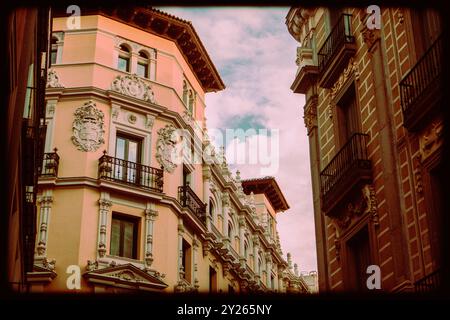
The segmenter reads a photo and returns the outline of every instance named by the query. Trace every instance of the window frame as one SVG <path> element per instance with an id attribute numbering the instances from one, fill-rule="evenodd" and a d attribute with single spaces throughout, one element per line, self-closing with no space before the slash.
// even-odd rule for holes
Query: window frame
<path id="1" fill-rule="evenodd" d="M 139 250 L 140 252 L 139 241 L 140 221 L 141 219 L 137 217 L 113 211 L 111 217 L 110 237 L 109 238 L 110 243 L 109 248 L 109 253 L 111 256 L 128 259 L 139 260 Z M 118 220 L 124 222 L 129 222 L 133 224 L 133 241 L 132 256 L 130 257 L 124 256 L 124 231 L 123 224 L 121 223 L 120 233 L 119 238 L 119 250 L 118 254 L 113 254 L 112 249 L 113 225 L 113 220 Z"/>

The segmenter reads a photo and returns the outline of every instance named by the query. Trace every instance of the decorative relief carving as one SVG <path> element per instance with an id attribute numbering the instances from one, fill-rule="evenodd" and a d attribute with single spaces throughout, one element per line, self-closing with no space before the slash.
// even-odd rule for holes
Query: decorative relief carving
<path id="1" fill-rule="evenodd" d="M 155 157 L 159 164 L 163 167 L 166 172 L 172 173 L 177 166 L 173 161 L 173 156 L 174 158 L 176 148 L 177 140 L 175 134 L 176 128 L 172 125 L 166 125 L 165 127 L 158 130 L 158 136 L 156 148 L 157 148 L 156 156 Z"/>
<path id="2" fill-rule="evenodd" d="M 424 130 L 423 134 L 419 137 L 419 141 L 421 160 L 422 162 L 442 146 L 443 125 L 442 121 L 437 120 L 432 122 L 428 128 Z"/>
<path id="3" fill-rule="evenodd" d="M 116 105 L 113 105 L 112 108 L 112 116 L 113 120 L 117 120 L 120 112 L 121 107 Z"/>
<path id="4" fill-rule="evenodd" d="M 131 113 L 130 112 L 127 118 L 128 122 L 131 124 L 135 124 L 137 120 L 137 116 L 135 114 Z"/>
<path id="5" fill-rule="evenodd" d="M 113 81 L 111 85 L 111 90 L 119 93 L 139 99 L 153 103 L 155 103 L 154 93 L 150 85 L 140 78 L 134 74 L 132 75 L 118 75 Z"/>
<path id="6" fill-rule="evenodd" d="M 316 95 L 309 97 L 307 104 L 305 105 L 303 118 L 304 118 L 305 127 L 307 128 L 307 134 L 309 135 L 313 128 L 318 126 L 317 125 L 317 111 L 318 99 L 317 95 Z"/>
<path id="7" fill-rule="evenodd" d="M 44 257 L 42 261 L 42 263 L 43 267 L 51 271 L 55 271 L 56 261 L 55 259 L 49 260 L 48 261 L 47 257 Z"/>
<path id="8" fill-rule="evenodd" d="M 91 99 L 82 106 L 77 109 L 74 114 L 75 118 L 73 122 L 71 139 L 73 143 L 77 148 L 77 149 L 85 152 L 96 151 L 104 142 L 104 115 L 102 111 L 97 109 L 95 104 Z"/>
<path id="9" fill-rule="evenodd" d="M 146 121 L 145 125 L 147 129 L 152 129 L 153 125 L 154 125 L 155 117 L 151 115 L 147 114 L 146 117 Z"/>
<path id="10" fill-rule="evenodd" d="M 59 82 L 59 78 L 55 70 L 53 69 L 49 69 L 47 73 L 47 80 L 46 87 L 49 88 L 61 88 L 64 86 Z"/>
<path id="11" fill-rule="evenodd" d="M 96 260 L 93 261 L 89 260 L 88 259 L 86 269 L 89 273 L 89 271 L 97 270 L 99 266 L 98 261 Z"/>
<path id="12" fill-rule="evenodd" d="M 371 185 L 365 185 L 361 190 L 361 196 L 357 200 L 353 202 L 349 202 L 342 212 L 336 217 L 332 219 L 335 225 L 342 231 L 348 228 L 351 224 L 353 220 L 365 214 L 370 214 L 372 220 L 375 225 L 379 225 L 376 201 L 375 192 Z"/>
<path id="13" fill-rule="evenodd" d="M 191 111 L 190 111 L 186 109 L 186 110 L 183 111 L 182 116 L 183 120 L 185 121 L 187 125 L 192 126 L 194 122 L 194 119 L 192 114 Z"/>
<path id="14" fill-rule="evenodd" d="M 355 61 L 353 57 L 352 56 L 349 61 L 348 65 L 340 75 L 338 79 L 335 83 L 331 89 L 331 97 L 330 95 L 331 100 L 333 100 L 338 92 L 339 92 L 346 82 L 353 76 L 354 76 L 355 80 L 359 80 L 359 71 L 357 62 Z"/>

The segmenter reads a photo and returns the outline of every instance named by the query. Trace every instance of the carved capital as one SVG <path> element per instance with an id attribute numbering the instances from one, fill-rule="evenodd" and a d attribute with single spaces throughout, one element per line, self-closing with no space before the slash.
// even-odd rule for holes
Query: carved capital
<path id="1" fill-rule="evenodd" d="M 310 97 L 307 102 L 304 108 L 304 120 L 308 135 L 310 134 L 313 128 L 317 127 L 317 113 L 318 97 L 319 96 L 315 95 L 311 97 Z"/>

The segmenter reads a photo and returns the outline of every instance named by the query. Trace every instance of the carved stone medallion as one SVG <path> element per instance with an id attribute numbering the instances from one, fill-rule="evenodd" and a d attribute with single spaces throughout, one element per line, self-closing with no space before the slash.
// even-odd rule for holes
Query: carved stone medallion
<path id="1" fill-rule="evenodd" d="M 166 125 L 165 127 L 158 130 L 158 133 L 156 159 L 160 165 L 164 168 L 164 170 L 170 173 L 178 166 L 173 160 L 175 156 L 176 151 L 176 147 L 177 141 L 175 133 L 176 129 L 173 125 Z"/>
<path id="2" fill-rule="evenodd" d="M 77 109 L 74 114 L 75 118 L 73 122 L 71 139 L 78 150 L 88 152 L 97 150 L 104 142 L 104 115 L 102 111 L 97 109 L 95 104 L 91 99 L 82 106 Z"/>

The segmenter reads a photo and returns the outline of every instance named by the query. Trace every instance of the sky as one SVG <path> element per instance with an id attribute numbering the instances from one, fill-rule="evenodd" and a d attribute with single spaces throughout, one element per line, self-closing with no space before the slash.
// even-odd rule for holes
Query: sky
<path id="1" fill-rule="evenodd" d="M 214 127 L 220 130 L 241 128 L 245 130 L 255 128 L 255 132 L 246 139 L 236 139 L 232 141 L 225 141 L 227 158 L 233 173 L 239 168 L 242 178 L 251 178 L 269 175 L 275 177 L 291 208 L 277 216 L 279 236 L 285 260 L 287 251 L 291 253 L 293 262 L 298 264 L 300 272 L 317 270 L 308 139 L 303 119 L 304 96 L 291 92 L 290 87 L 295 77 L 296 67 L 295 63 L 297 43 L 290 35 L 284 22 L 289 7 L 259 8 L 233 7 L 219 8 L 196 8 L 160 7 L 163 11 L 173 14 L 183 19 L 191 21 L 226 86 L 224 91 L 206 94 L 206 115 L 209 132 L 214 133 Z M 252 152 L 258 146 L 262 146 L 268 143 L 272 158 L 271 166 L 260 157 L 253 163 L 248 157 L 246 163 L 236 163 L 236 150 Z M 266 129 L 267 134 L 257 129 Z M 216 145 L 223 144 L 217 139 Z M 279 148 L 275 148 L 277 140 Z"/>

